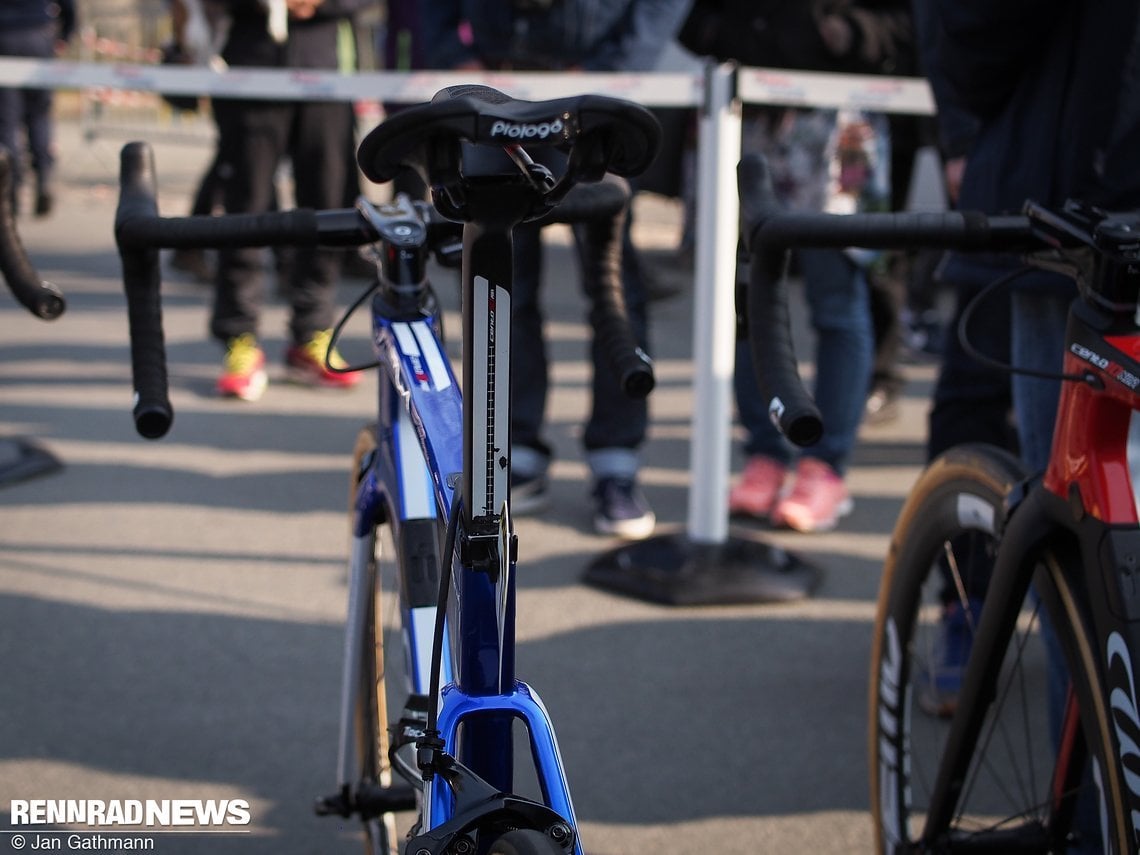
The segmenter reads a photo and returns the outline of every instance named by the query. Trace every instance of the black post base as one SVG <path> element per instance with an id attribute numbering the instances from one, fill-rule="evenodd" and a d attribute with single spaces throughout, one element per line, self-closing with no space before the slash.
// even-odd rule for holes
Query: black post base
<path id="1" fill-rule="evenodd" d="M 601 556 L 589 565 L 584 575 L 586 584 L 635 598 L 666 605 L 681 606 L 789 602 L 806 598 L 815 590 L 822 576 L 819 570 L 782 550 L 758 540 L 731 534 L 725 543 L 704 544 L 694 543 L 683 533 L 658 535 L 647 540 L 623 545 Z"/>
<path id="2" fill-rule="evenodd" d="M 30 440 L 19 438 L 0 438 L 0 487 L 13 484 L 60 469 L 63 465 L 55 456 Z"/>

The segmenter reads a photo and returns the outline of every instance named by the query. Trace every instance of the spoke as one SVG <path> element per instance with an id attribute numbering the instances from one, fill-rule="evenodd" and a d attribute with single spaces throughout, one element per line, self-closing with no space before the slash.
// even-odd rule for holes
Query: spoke
<path id="1" fill-rule="evenodd" d="M 1036 604 L 1023 634 L 1015 629 L 1016 644 L 1011 647 L 1010 678 L 1002 683 L 1000 696 L 992 702 L 990 724 L 975 750 L 975 761 L 972 765 L 968 783 L 963 787 L 960 805 L 966 805 L 984 769 L 1011 805 L 1022 800 L 1014 798 L 1014 791 L 1021 791 L 1026 804 L 1022 814 L 1012 814 L 991 828 L 996 828 L 1015 819 L 1042 816 L 1050 803 L 1035 793 L 1036 765 L 1030 737 L 1031 730 L 1025 676 L 1024 658 L 1026 647 L 1037 625 L 1040 605 Z M 999 713 L 1007 707 L 1015 682 L 1019 688 L 1022 700 L 1020 713 L 1021 723 L 1020 729 L 1025 738 L 1028 775 L 1022 768 L 1013 749 L 1015 739 L 1009 735 L 1010 724 L 1003 722 Z M 991 748 L 995 738 L 999 740 L 1008 759 L 1008 765 L 998 769 L 991 755 Z"/>

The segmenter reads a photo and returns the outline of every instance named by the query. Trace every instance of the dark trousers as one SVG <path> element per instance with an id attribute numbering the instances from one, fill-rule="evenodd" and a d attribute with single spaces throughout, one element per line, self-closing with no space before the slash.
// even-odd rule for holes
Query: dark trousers
<path id="1" fill-rule="evenodd" d="M 549 448 L 541 438 L 549 384 L 549 367 L 539 290 L 542 274 L 541 228 L 522 225 L 516 229 L 514 239 L 514 287 L 512 299 L 512 427 L 514 444 L 529 447 L 549 457 Z M 591 409 L 582 442 L 587 451 L 607 449 L 637 449 L 644 440 L 648 422 L 647 401 L 635 400 L 625 395 L 614 372 L 595 341 L 591 342 L 591 355 L 593 370 Z M 620 222 L 615 225 L 615 231 L 603 237 L 585 225 L 574 226 L 574 235 L 583 277 L 597 275 L 598 264 L 622 263 L 622 278 L 627 309 L 634 335 L 647 352 L 644 289 L 637 286 L 635 264 L 618 251 L 623 239 L 624 227 Z"/>
<path id="2" fill-rule="evenodd" d="M 929 460 L 956 445 L 972 442 L 988 443 L 1010 450 L 1016 450 L 1016 432 L 1012 425 L 1012 388 L 1009 374 L 979 362 L 965 351 L 959 339 L 958 328 L 964 309 L 998 273 L 991 275 L 982 269 L 975 278 L 959 277 L 953 281 L 956 300 L 954 315 L 946 331 L 939 375 L 936 383 L 929 418 L 927 456 Z M 1010 362 L 1011 299 L 1007 289 L 988 295 L 985 302 L 973 312 L 968 330 L 968 340 L 974 348 L 993 359 L 1006 364 Z"/>
<path id="3" fill-rule="evenodd" d="M 274 176 L 284 156 L 292 159 L 296 206 L 318 210 L 343 207 L 346 171 L 353 166 L 345 160 L 352 133 L 352 107 L 343 103 L 242 101 L 219 99 L 212 104 L 219 132 L 218 170 L 224 185 L 224 209 L 229 213 L 264 213 L 276 207 Z M 256 333 L 264 292 L 263 252 L 257 248 L 220 251 L 219 264 L 211 333 L 222 341 L 246 333 Z M 292 312 L 290 331 L 293 342 L 304 342 L 316 332 L 332 326 L 335 291 L 343 252 L 302 248 L 296 252 L 289 290 Z"/>
<path id="4" fill-rule="evenodd" d="M 23 89 L 1 88 L 0 93 L 0 144 L 12 152 L 14 169 L 14 189 L 19 187 L 23 179 L 23 147 L 20 130 L 25 130 L 38 190 L 46 190 L 51 181 L 54 159 L 52 148 L 52 112 L 53 94 L 51 89 Z M 11 56 L 49 58 L 53 56 L 57 29 L 53 24 L 28 29 L 0 30 L 0 55 Z"/>
<path id="5" fill-rule="evenodd" d="M 986 443 L 1013 451 L 1017 446 L 1016 431 L 1012 423 L 1012 388 L 1010 375 L 999 369 L 983 364 L 967 353 L 960 341 L 958 329 L 964 311 L 985 287 L 1002 272 L 979 265 L 966 265 L 959 261 L 949 267 L 956 300 L 954 315 L 945 335 L 940 369 L 929 416 L 928 461 L 955 446 L 967 443 Z M 1011 296 L 1007 288 L 990 293 L 973 311 L 966 331 L 968 343 L 981 353 L 1004 364 L 1010 363 Z M 983 538 L 964 536 L 957 548 L 958 572 L 967 597 L 979 601 L 983 599 L 990 580 L 993 559 Z M 958 598 L 957 584 L 952 580 L 949 567 L 943 566 L 943 601 L 950 602 Z"/>

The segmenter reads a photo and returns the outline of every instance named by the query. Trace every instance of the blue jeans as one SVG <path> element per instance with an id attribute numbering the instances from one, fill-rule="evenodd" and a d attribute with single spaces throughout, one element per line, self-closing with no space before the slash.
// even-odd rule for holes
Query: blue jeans
<path id="1" fill-rule="evenodd" d="M 798 253 L 812 327 L 817 337 L 815 358 L 816 372 L 814 396 L 823 418 L 824 432 L 819 442 L 801 453 L 825 462 L 841 475 L 845 473 L 864 409 L 873 361 L 874 337 L 865 274 L 843 253 L 836 250 L 806 250 Z M 746 341 L 739 341 L 737 347 L 734 389 L 739 419 L 749 434 L 744 449 L 747 456 L 764 455 L 788 464 L 793 458 L 793 449 L 768 419 L 767 404 L 757 390 L 750 350 Z"/>
<path id="2" fill-rule="evenodd" d="M 1011 352 L 1014 363 L 1017 367 L 1060 373 L 1063 367 L 1064 339 L 1069 305 L 1076 293 L 1072 285 L 1048 282 L 1057 278 L 1044 274 L 1032 279 L 1041 283 L 1041 288 L 1021 289 L 1014 291 L 1011 336 Z M 1021 446 L 1021 456 L 1034 471 L 1043 471 L 1048 463 L 1060 393 L 1059 380 L 1015 375 L 1013 379 L 1013 398 Z"/>

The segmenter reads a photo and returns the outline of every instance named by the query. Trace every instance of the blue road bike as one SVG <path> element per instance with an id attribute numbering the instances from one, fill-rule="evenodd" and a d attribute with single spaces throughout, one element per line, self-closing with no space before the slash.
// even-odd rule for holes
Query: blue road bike
<path id="1" fill-rule="evenodd" d="M 619 241 L 629 190 L 622 178 L 644 172 L 656 154 L 660 129 L 649 111 L 628 102 L 593 94 L 539 102 L 518 101 L 485 86 L 443 89 L 430 103 L 399 112 L 365 136 L 357 157 L 366 177 L 381 184 L 412 167 L 428 181 L 435 209 L 401 196 L 378 208 L 362 200 L 355 209 L 165 219 L 157 214 L 152 156 L 144 143 L 124 147 L 116 232 L 129 302 L 137 430 L 152 439 L 167 433 L 173 415 L 167 395 L 159 294 L 158 248 L 280 245 L 367 246 L 378 267 L 371 294 L 372 339 L 380 375 L 377 423 L 363 431 L 355 449 L 352 524 L 337 791 L 317 802 L 318 814 L 360 818 L 370 854 L 398 851 L 394 813 L 416 812 L 402 850 L 410 855 L 546 855 L 582 851 L 572 801 L 550 718 L 536 692 L 515 675 L 514 636 L 517 541 L 509 512 L 512 229 L 521 222 L 574 221 L 607 241 Z M 596 335 L 629 394 L 644 395 L 653 387 L 652 367 L 629 331 L 616 266 L 591 284 Z M 457 377 L 442 343 L 440 308 L 425 272 L 432 252 L 441 260 L 461 259 L 462 373 Z M 397 609 L 406 685 L 391 687 L 381 595 L 384 563 L 395 565 Z M 538 790 L 531 797 L 516 794 L 516 731 L 522 722 Z M 395 553 L 388 563 L 380 555 L 384 526 Z"/>

